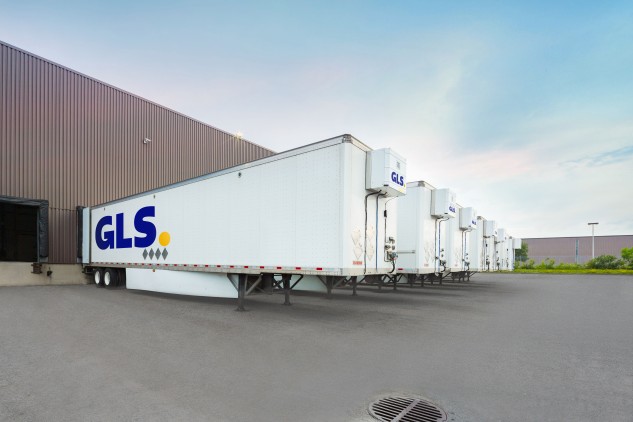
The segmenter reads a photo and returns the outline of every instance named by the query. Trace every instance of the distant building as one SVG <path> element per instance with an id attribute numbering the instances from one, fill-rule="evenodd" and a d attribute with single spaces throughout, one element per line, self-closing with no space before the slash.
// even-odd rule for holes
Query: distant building
<path id="1" fill-rule="evenodd" d="M 592 236 L 580 236 L 578 237 L 525 238 L 523 240 L 528 246 L 528 258 L 534 260 L 537 264 L 548 258 L 554 259 L 558 263 L 562 262 L 567 263 L 578 263 L 582 264 L 588 261 L 592 258 Z M 633 247 L 633 235 L 619 235 L 615 236 L 595 236 L 595 256 L 606 255 L 612 255 L 620 258 L 622 248 L 629 247 Z"/>

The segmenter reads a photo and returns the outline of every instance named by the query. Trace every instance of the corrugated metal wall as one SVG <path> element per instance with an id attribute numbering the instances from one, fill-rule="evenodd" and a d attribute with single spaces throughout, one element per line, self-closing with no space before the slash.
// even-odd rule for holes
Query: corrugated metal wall
<path id="1" fill-rule="evenodd" d="M 75 207 L 79 205 L 94 205 L 271 155 L 272 151 L 235 137 L 230 134 L 6 44 L 0 42 L 0 195 L 49 200 L 50 262 L 75 263 L 76 249 L 76 224 Z M 145 138 L 151 139 L 151 143 L 143 144 Z"/>
<path id="2" fill-rule="evenodd" d="M 585 263 L 592 258 L 592 240 L 591 236 L 585 236 L 581 237 L 539 238 L 527 238 L 522 241 L 528 244 L 528 257 L 538 263 L 548 258 L 553 259 L 557 262 L 573 263 L 577 262 L 581 264 Z M 595 236 L 595 256 L 606 255 L 612 255 L 620 258 L 622 248 L 627 247 L 633 247 L 633 235 L 622 235 L 618 236 Z M 576 241 L 578 241 L 578 256 L 576 256 Z"/>

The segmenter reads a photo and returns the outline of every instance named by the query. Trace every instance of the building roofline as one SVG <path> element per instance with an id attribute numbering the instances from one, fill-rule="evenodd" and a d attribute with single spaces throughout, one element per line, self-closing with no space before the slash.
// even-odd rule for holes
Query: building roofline
<path id="1" fill-rule="evenodd" d="M 590 235 L 585 235 L 581 236 L 572 236 L 550 237 L 527 237 L 521 238 L 524 240 L 534 240 L 557 239 L 572 239 L 589 238 L 593 237 Z M 594 236 L 595 238 L 618 237 L 633 237 L 633 234 L 627 234 L 625 235 L 602 235 L 598 236 L 598 235 Z"/>
<path id="2" fill-rule="evenodd" d="M 169 111 L 194 122 L 196 122 L 233 137 L 275 154 L 277 152 L 270 149 L 243 138 L 237 138 L 236 135 L 189 116 L 165 106 L 125 90 L 117 87 L 85 74 L 53 61 L 0 40 L 0 44 L 14 50 L 50 64 L 77 75 L 135 98 L 163 109 Z"/>

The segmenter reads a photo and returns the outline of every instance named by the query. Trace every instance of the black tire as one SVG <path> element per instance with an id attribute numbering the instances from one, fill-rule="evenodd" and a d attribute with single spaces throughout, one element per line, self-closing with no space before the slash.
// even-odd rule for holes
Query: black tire
<path id="1" fill-rule="evenodd" d="M 114 288 L 118 286 L 118 273 L 117 269 L 107 268 L 104 273 L 103 282 L 105 287 L 108 288 Z"/>
<path id="2" fill-rule="evenodd" d="M 104 272 L 102 268 L 95 268 L 93 272 L 93 279 L 97 287 L 103 287 L 104 285 L 103 281 L 104 277 Z"/>

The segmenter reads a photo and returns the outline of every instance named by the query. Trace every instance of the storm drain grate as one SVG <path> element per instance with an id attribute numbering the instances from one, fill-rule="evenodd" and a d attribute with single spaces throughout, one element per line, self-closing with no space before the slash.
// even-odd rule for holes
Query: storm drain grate
<path id="1" fill-rule="evenodd" d="M 394 422 L 398 421 L 411 422 L 436 422 L 447 421 L 447 416 L 444 411 L 429 401 L 408 397 L 395 396 L 383 398 L 369 405 L 369 413 L 378 420 L 384 422 Z"/>

